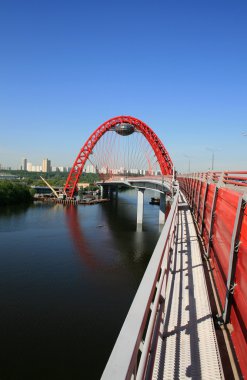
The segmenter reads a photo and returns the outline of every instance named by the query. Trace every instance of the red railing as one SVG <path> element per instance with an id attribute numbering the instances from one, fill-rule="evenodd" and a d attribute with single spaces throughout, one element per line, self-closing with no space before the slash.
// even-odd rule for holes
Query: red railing
<path id="1" fill-rule="evenodd" d="M 247 187 L 247 171 L 210 171 L 206 172 L 201 172 L 185 174 L 182 175 L 183 178 L 187 178 L 200 179 L 206 181 L 211 181 L 215 183 L 220 183 L 226 185 L 233 185 L 237 187 Z"/>
<path id="2" fill-rule="evenodd" d="M 180 188 L 188 200 L 204 244 L 205 253 L 209 258 L 222 309 L 222 318 L 224 323 L 231 323 L 233 328 L 231 335 L 233 343 L 244 378 L 247 377 L 247 258 L 247 210 L 246 206 L 247 198 L 247 171 L 232 171 L 230 172 L 218 172 L 196 173 L 178 176 Z"/>

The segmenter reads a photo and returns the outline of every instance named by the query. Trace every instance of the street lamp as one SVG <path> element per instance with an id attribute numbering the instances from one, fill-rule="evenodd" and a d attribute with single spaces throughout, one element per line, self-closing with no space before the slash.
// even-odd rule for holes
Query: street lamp
<path id="1" fill-rule="evenodd" d="M 211 164 L 211 169 L 213 172 L 214 168 L 215 153 L 215 152 L 219 150 L 220 149 L 215 148 L 217 149 L 207 148 L 206 149 L 212 153 Z"/>
<path id="2" fill-rule="evenodd" d="M 188 158 L 188 173 L 190 173 L 190 161 L 191 157 L 185 154 L 184 153 L 184 157 Z"/>

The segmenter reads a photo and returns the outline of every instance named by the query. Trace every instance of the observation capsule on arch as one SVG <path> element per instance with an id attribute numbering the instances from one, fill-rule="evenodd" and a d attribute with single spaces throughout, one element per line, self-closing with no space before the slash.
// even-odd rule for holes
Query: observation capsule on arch
<path id="1" fill-rule="evenodd" d="M 126 136 L 131 135 L 134 131 L 135 133 L 135 128 L 132 124 L 126 123 L 119 123 L 115 125 L 113 129 L 115 132 L 122 136 Z"/>

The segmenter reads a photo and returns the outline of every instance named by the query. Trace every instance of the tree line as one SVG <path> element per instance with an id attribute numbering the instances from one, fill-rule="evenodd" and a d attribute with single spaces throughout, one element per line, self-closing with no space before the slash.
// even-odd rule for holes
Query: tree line
<path id="1" fill-rule="evenodd" d="M 44 186 L 44 182 L 41 180 L 40 175 L 48 181 L 50 185 L 58 187 L 62 187 L 65 185 L 69 172 L 53 172 L 47 173 L 31 172 L 20 170 L 12 170 L 7 172 L 3 170 L 0 170 L 0 173 L 11 174 L 15 175 L 19 177 L 19 179 L 13 181 L 15 182 L 22 183 L 29 186 Z M 93 184 L 100 179 L 99 175 L 94 173 L 83 173 L 80 178 L 80 182 L 88 183 Z"/>
<path id="2" fill-rule="evenodd" d="M 33 198 L 31 191 L 28 186 L 24 185 L 20 183 L 16 183 L 8 180 L 1 180 L 0 183 L 0 206 L 2 206 L 14 204 L 27 204 L 32 202 Z"/>
<path id="3" fill-rule="evenodd" d="M 27 204 L 32 202 L 33 196 L 35 192 L 34 189 L 31 189 L 31 186 L 46 186 L 40 177 L 41 174 L 48 182 L 51 186 L 60 187 L 64 187 L 68 174 L 69 173 L 63 172 L 64 173 L 59 172 L 43 173 L 22 171 L 14 170 L 8 171 L 0 170 L 0 173 L 16 175 L 17 179 L 0 179 L 0 206 L 15 204 Z M 98 174 L 90 173 L 83 173 L 80 178 L 80 182 L 88 183 L 89 185 L 85 190 L 93 190 L 97 189 L 94 184 L 100 179 Z"/>

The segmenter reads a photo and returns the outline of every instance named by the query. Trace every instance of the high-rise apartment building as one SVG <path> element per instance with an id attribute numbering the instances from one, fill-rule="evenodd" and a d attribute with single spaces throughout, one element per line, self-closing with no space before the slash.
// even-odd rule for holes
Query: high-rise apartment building
<path id="1" fill-rule="evenodd" d="M 57 168 L 60 170 L 58 171 L 63 172 L 67 172 L 68 171 L 66 167 L 61 166 Z"/>
<path id="2" fill-rule="evenodd" d="M 84 172 L 87 173 L 96 173 L 96 167 L 93 165 L 87 165 L 85 168 Z"/>
<path id="3" fill-rule="evenodd" d="M 48 159 L 43 159 L 42 164 L 42 172 L 51 172 L 51 161 Z"/>
<path id="4" fill-rule="evenodd" d="M 31 172 L 32 170 L 32 163 L 31 162 L 27 162 L 27 171 Z"/>
<path id="5" fill-rule="evenodd" d="M 23 158 L 22 161 L 21 170 L 26 170 L 29 172 L 43 172 L 43 173 L 55 171 L 61 172 L 65 172 L 70 171 L 70 168 L 61 166 L 59 167 L 52 167 L 51 164 L 51 160 L 47 159 L 47 158 L 42 160 L 42 165 L 34 165 L 30 162 L 29 161 L 28 163 L 26 158 Z"/>
<path id="6" fill-rule="evenodd" d="M 42 170 L 42 166 L 38 165 L 32 165 L 32 172 L 41 172 Z"/>
<path id="7" fill-rule="evenodd" d="M 23 158 L 22 166 L 22 170 L 25 170 L 26 172 L 27 168 L 27 158 Z"/>

